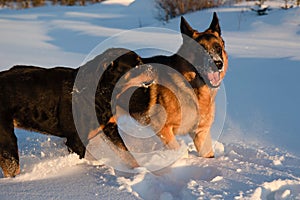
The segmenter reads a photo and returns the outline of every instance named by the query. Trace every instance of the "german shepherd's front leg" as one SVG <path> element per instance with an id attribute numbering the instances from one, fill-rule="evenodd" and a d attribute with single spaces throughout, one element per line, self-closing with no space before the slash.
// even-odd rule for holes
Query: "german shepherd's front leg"
<path id="1" fill-rule="evenodd" d="M 207 158 L 213 158 L 214 156 L 214 152 L 212 146 L 211 136 L 209 130 L 209 129 L 207 130 L 202 130 L 198 132 L 195 134 L 191 134 L 191 135 L 193 138 L 194 144 L 197 150 L 199 156 Z"/>
<path id="2" fill-rule="evenodd" d="M 212 147 L 212 143 L 211 139 L 210 130 L 214 119 L 215 107 L 214 103 L 210 103 L 212 104 L 205 108 L 207 109 L 201 109 L 201 105 L 203 105 L 204 104 L 200 104 L 200 111 L 202 111 L 200 115 L 200 120 L 197 129 L 192 133 L 190 133 L 190 137 L 191 136 L 193 140 L 199 156 L 207 158 L 213 158 L 214 156 L 214 152 Z"/>
<path id="3" fill-rule="evenodd" d="M 161 140 L 168 149 L 177 150 L 181 147 L 180 146 L 177 141 L 173 131 L 173 126 L 169 125 L 165 125 L 157 135 L 159 136 Z"/>

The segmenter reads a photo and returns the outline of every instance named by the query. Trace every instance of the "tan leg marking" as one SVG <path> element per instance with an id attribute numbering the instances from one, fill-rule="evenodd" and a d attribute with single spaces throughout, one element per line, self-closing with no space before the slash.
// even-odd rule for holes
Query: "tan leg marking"
<path id="1" fill-rule="evenodd" d="M 181 147 L 180 146 L 177 141 L 175 135 L 174 137 L 173 128 L 172 126 L 166 126 L 164 127 L 163 127 L 161 131 L 158 134 L 158 135 L 163 142 L 169 149 L 177 150 Z"/>
<path id="2" fill-rule="evenodd" d="M 89 132 L 88 136 L 88 140 L 92 139 L 98 135 L 105 127 L 105 125 L 100 125 L 99 127 Z M 115 117 L 113 116 L 112 116 L 107 123 L 107 124 L 112 123 L 116 123 Z"/>

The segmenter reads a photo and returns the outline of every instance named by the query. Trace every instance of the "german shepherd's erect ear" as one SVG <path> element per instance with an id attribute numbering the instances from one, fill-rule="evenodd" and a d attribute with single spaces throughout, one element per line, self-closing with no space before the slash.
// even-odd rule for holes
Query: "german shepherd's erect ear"
<path id="1" fill-rule="evenodd" d="M 193 29 L 185 19 L 182 15 L 181 18 L 181 22 L 180 27 L 181 33 L 186 35 L 190 37 L 191 38 L 193 38 L 193 34 L 198 31 Z M 209 27 L 206 31 L 211 30 L 209 31 L 216 32 L 221 36 L 221 29 L 219 24 L 219 20 L 217 16 L 216 12 L 213 13 L 213 18 L 211 23 Z"/>
<path id="2" fill-rule="evenodd" d="M 189 37 L 192 38 L 195 31 L 188 23 L 183 16 L 181 16 L 181 20 L 180 29 L 182 34 L 184 34 Z"/>
<path id="3" fill-rule="evenodd" d="M 221 29 L 219 24 L 219 20 L 217 16 L 216 12 L 213 13 L 213 18 L 209 28 L 206 30 L 211 30 L 212 32 L 216 32 L 220 35 L 218 36 L 221 36 Z"/>

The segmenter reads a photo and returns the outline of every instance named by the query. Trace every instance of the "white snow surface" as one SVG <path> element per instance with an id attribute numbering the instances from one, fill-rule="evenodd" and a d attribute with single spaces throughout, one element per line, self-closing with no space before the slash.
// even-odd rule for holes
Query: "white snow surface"
<path id="1" fill-rule="evenodd" d="M 157 199 L 162 200 L 185 199 L 300 199 L 300 131 L 299 127 L 300 109 L 300 89 L 298 81 L 300 70 L 300 9 L 297 7 L 287 10 L 278 9 L 281 3 L 277 2 L 266 2 L 272 8 L 267 15 L 259 16 L 249 9 L 253 3 L 245 3 L 191 13 L 184 15 L 194 28 L 202 31 L 209 26 L 213 10 L 218 13 L 229 59 L 229 70 L 222 86 L 226 89 L 227 107 L 226 120 L 220 137 L 215 137 L 216 158 L 208 159 L 197 157 L 193 144 L 188 140 L 184 140 L 188 148 L 189 155 L 183 157 L 167 168 L 154 173 L 143 167 L 135 169 L 135 174 L 120 171 L 105 165 L 101 161 L 80 160 L 77 155 L 68 153 L 63 139 L 16 129 L 18 140 L 21 168 L 21 174 L 14 178 L 0 178 L 0 199 L 85 199 Z M 36 65 L 45 67 L 60 66 L 78 67 L 91 50 L 101 42 L 113 35 L 129 29 L 144 27 L 154 27 L 167 28 L 178 32 L 180 18 L 176 18 L 166 23 L 157 20 L 155 6 L 151 0 L 109 0 L 104 3 L 80 7 L 49 6 L 22 10 L 0 9 L 0 70 L 6 70 L 16 64 Z M 166 38 L 166 33 L 154 32 L 161 35 L 161 39 Z M 152 43 L 161 43 L 159 38 Z M 181 45 L 174 41 L 174 45 Z"/>

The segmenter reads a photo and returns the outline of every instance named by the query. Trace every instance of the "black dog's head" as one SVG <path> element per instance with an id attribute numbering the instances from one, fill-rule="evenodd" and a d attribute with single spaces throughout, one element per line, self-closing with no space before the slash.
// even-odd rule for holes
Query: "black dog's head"
<path id="1" fill-rule="evenodd" d="M 221 30 L 216 12 L 215 14 L 214 12 L 212 21 L 208 29 L 203 32 L 199 32 L 193 29 L 183 17 L 181 19 L 181 24 L 180 26 L 183 37 L 183 47 L 184 45 L 188 52 L 190 44 L 184 44 L 188 43 L 186 38 L 190 38 L 193 42 L 197 42 L 197 44 L 201 45 L 202 49 L 196 51 L 190 50 L 189 53 L 194 55 L 194 59 L 201 58 L 200 66 L 195 66 L 200 73 L 200 75 L 204 80 L 207 85 L 213 88 L 217 88 L 220 84 L 225 75 L 227 68 L 227 55 L 225 49 L 225 45 L 223 40 L 221 36 Z"/>

